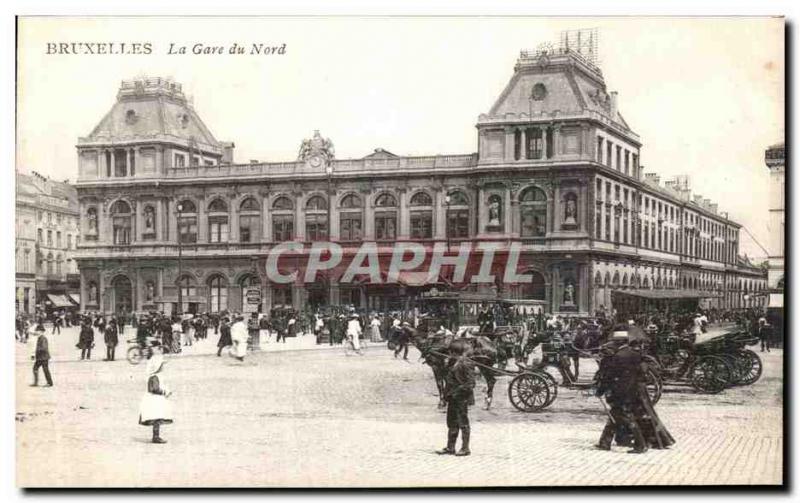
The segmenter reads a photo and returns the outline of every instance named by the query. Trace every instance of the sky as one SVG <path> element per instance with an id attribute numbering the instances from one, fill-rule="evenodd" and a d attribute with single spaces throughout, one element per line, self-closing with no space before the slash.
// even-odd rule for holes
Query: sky
<path id="1" fill-rule="evenodd" d="M 183 85 L 196 110 L 218 140 L 235 142 L 236 162 L 295 160 L 300 142 L 318 129 L 335 144 L 337 158 L 362 157 L 380 146 L 398 155 L 460 154 L 477 151 L 477 115 L 488 111 L 510 78 L 520 50 L 536 48 L 542 41 L 557 44 L 562 29 L 598 28 L 600 63 L 609 91 L 618 91 L 620 112 L 642 141 L 641 164 L 664 179 L 688 173 L 693 191 L 716 202 L 734 220 L 744 225 L 762 245 L 768 246 L 768 172 L 763 160 L 765 148 L 784 139 L 784 21 L 779 18 L 728 18 L 338 17 L 184 18 L 173 17 L 91 18 L 20 18 L 18 35 L 17 90 L 17 170 L 74 181 L 77 176 L 76 139 L 89 134 L 113 105 L 120 81 L 142 76 L 170 77 Z M 47 42 L 150 42 L 150 55 L 47 55 Z M 191 55 L 194 44 L 227 49 L 234 43 L 248 47 L 255 43 L 286 47 L 284 55 Z M 740 250 L 753 258 L 767 254 L 743 231 Z M 168 55 L 169 45 L 187 46 L 188 55 Z"/>

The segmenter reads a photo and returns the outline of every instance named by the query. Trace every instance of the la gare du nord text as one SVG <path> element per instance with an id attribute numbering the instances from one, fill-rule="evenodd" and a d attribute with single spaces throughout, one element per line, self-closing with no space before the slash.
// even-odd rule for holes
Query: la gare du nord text
<path id="1" fill-rule="evenodd" d="M 271 282 L 284 284 L 293 283 L 313 283 L 323 277 L 336 277 L 340 283 L 352 283 L 388 284 L 407 280 L 411 275 L 415 283 L 423 284 L 437 281 L 444 273 L 452 284 L 496 284 L 500 282 L 507 284 L 530 283 L 533 275 L 525 274 L 533 269 L 520 260 L 522 243 L 488 242 L 460 243 L 457 249 L 440 242 L 430 246 L 412 242 L 401 242 L 388 246 L 380 246 L 375 242 L 364 242 L 357 250 L 345 249 L 335 242 L 316 242 L 308 246 L 300 242 L 284 242 L 272 248 L 260 262 L 263 272 Z"/>
<path id="2" fill-rule="evenodd" d="M 251 43 L 248 49 L 247 44 L 240 44 L 234 43 L 228 47 L 207 45 L 201 43 L 197 43 L 190 46 L 172 43 L 170 44 L 166 55 L 183 55 L 187 54 L 202 55 L 221 55 L 225 54 L 236 55 L 246 54 L 255 55 L 269 55 L 273 54 L 282 55 L 286 53 L 286 44 L 271 46 L 261 43 Z"/>

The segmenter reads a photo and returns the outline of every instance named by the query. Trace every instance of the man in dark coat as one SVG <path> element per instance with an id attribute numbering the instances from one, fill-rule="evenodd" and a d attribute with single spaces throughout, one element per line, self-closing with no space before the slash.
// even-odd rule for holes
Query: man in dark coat
<path id="1" fill-rule="evenodd" d="M 644 364 L 641 354 L 629 346 L 624 346 L 611 355 L 612 349 L 605 345 L 601 353 L 605 356 L 601 359 L 596 395 L 601 398 L 605 395 L 606 402 L 610 406 L 609 417 L 596 448 L 603 450 L 610 450 L 612 441 L 616 432 L 621 428 L 627 430 L 633 438 L 634 448 L 628 453 L 642 453 L 647 451 L 647 445 L 635 415 L 641 404 L 641 398 L 639 394 L 640 385 L 644 384 Z"/>
<path id="2" fill-rule="evenodd" d="M 106 361 L 115 361 L 115 349 L 118 344 L 118 330 L 116 321 L 113 317 L 108 324 L 105 331 L 104 340 L 107 349 L 106 356 Z"/>
<path id="3" fill-rule="evenodd" d="M 217 346 L 218 346 L 218 350 L 217 357 L 221 356 L 223 348 L 230 346 L 233 344 L 231 337 L 231 331 L 229 323 L 227 318 L 223 318 L 220 323 L 219 330 L 220 335 Z"/>
<path id="4" fill-rule="evenodd" d="M 471 432 L 468 414 L 468 405 L 474 405 L 475 369 L 471 361 L 467 358 L 468 348 L 467 343 L 456 343 L 450 346 L 450 358 L 448 362 L 449 368 L 445 380 L 445 398 L 447 405 L 446 423 L 448 429 L 447 446 L 435 452 L 439 454 L 453 454 L 457 456 L 467 456 L 471 454 L 469 445 Z M 460 430 L 462 438 L 462 448 L 456 453 L 455 446 Z"/>
<path id="5" fill-rule="evenodd" d="M 34 362 L 33 368 L 34 380 L 33 386 L 38 386 L 38 370 L 41 366 L 43 370 L 45 378 L 47 382 L 47 386 L 53 386 L 52 378 L 49 369 L 49 361 L 50 357 L 48 340 L 44 330 L 36 332 L 38 333 L 35 355 L 33 356 Z"/>
<path id="6" fill-rule="evenodd" d="M 91 359 L 91 350 L 94 344 L 94 331 L 89 321 L 82 325 L 79 335 L 79 341 L 77 346 L 81 351 L 81 360 Z"/>

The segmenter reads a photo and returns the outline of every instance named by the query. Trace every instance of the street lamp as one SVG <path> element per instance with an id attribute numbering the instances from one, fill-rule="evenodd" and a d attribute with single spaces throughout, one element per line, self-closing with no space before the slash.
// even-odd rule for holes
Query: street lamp
<path id="1" fill-rule="evenodd" d="M 451 197 L 449 193 L 447 193 L 444 200 L 446 205 L 445 226 L 446 241 L 447 251 L 449 252 L 450 247 L 449 224 L 449 214 L 451 201 Z"/>
<path id="2" fill-rule="evenodd" d="M 181 286 L 182 275 L 182 215 L 183 207 L 182 203 L 178 203 L 177 207 L 178 247 L 178 276 L 177 280 L 178 290 L 178 304 L 177 311 L 178 315 L 183 315 L 183 309 L 182 284 Z"/>

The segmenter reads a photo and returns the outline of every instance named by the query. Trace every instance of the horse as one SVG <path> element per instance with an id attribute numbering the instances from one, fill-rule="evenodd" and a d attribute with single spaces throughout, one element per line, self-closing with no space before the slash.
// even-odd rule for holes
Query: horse
<path id="1" fill-rule="evenodd" d="M 487 411 L 492 405 L 494 386 L 496 382 L 495 369 L 502 370 L 509 355 L 489 338 L 485 336 L 469 337 L 461 337 L 451 334 L 437 334 L 429 335 L 404 324 L 401 329 L 419 351 L 423 360 L 432 369 L 438 390 L 439 398 L 438 409 L 446 409 L 445 392 L 445 379 L 447 372 L 447 365 L 450 355 L 461 349 L 465 350 L 464 354 L 475 363 L 487 384 L 485 402 Z"/>

